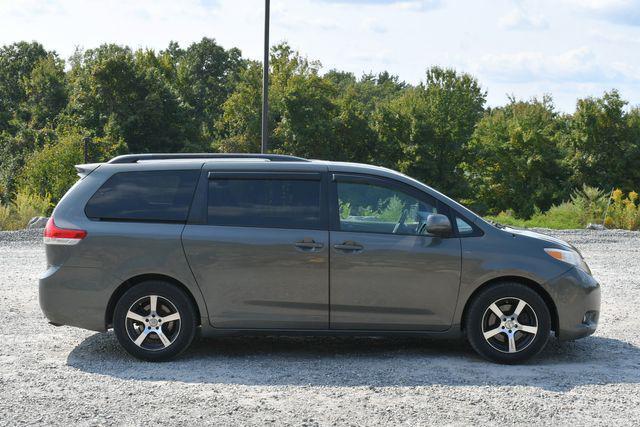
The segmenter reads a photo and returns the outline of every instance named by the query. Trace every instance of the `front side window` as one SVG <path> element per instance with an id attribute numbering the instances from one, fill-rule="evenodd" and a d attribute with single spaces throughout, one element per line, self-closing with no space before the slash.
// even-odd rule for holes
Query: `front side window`
<path id="1" fill-rule="evenodd" d="M 338 182 L 337 187 L 340 223 L 340 231 L 422 235 L 427 234 L 425 230 L 426 222 L 429 215 L 438 213 L 436 201 L 426 196 L 421 200 L 396 189 L 379 185 L 364 183 Z"/>
<path id="2" fill-rule="evenodd" d="M 213 225 L 283 228 L 322 229 L 321 216 L 321 181 L 307 180 L 247 179 L 211 179 L 209 183 L 208 206 L 208 224 Z"/>
<path id="3" fill-rule="evenodd" d="M 199 171 L 163 171 L 120 172 L 110 177 L 92 197 L 85 207 L 85 213 L 90 219 L 120 221 L 173 222 L 185 222 L 187 218 L 199 173 Z"/>

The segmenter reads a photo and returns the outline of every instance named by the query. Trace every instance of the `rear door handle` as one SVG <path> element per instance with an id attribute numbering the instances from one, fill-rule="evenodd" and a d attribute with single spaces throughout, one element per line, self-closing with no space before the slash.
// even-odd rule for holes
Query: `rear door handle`
<path id="1" fill-rule="evenodd" d="M 337 244 L 333 246 L 335 249 L 340 251 L 347 252 L 361 252 L 364 248 L 363 246 L 355 242 L 348 241 L 341 244 Z"/>
<path id="2" fill-rule="evenodd" d="M 324 245 L 325 244 L 316 242 L 312 239 L 305 239 L 303 240 L 295 243 L 294 246 L 299 249 L 303 251 L 309 252 L 313 252 L 318 251 L 324 247 Z"/>

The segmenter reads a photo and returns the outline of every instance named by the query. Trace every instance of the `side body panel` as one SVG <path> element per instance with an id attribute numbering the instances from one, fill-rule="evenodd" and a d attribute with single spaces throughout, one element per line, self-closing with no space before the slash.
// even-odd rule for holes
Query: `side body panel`
<path id="1" fill-rule="evenodd" d="M 170 277 L 182 283 L 193 296 L 202 317 L 208 322 L 207 307 L 187 263 L 180 237 L 185 224 L 94 221 L 88 219 L 84 213 L 84 207 L 93 194 L 114 172 L 167 169 L 200 169 L 203 165 L 166 162 L 160 165 L 102 165 L 81 181 L 65 195 L 53 213 L 57 227 L 87 230 L 87 237 L 75 246 L 47 246 L 48 269 L 40 278 L 40 298 L 41 306 L 52 322 L 68 324 L 99 330 L 106 329 L 105 319 L 109 300 L 118 287 L 126 281 L 140 275 L 158 275 Z"/>
<path id="2" fill-rule="evenodd" d="M 225 227 L 201 225 L 187 225 L 183 235 L 183 243 L 188 260 L 208 304 L 212 326 L 219 328 L 277 328 L 328 329 L 328 321 L 328 231 L 240 227 Z M 295 242 L 313 241 L 324 246 L 314 251 L 304 251 L 296 247 Z"/>
<path id="3" fill-rule="evenodd" d="M 455 235 L 444 237 L 419 234 L 409 226 L 398 231 L 400 224 L 394 224 L 394 219 L 403 224 L 410 214 L 415 221 L 421 205 L 424 213 L 437 208 L 439 213 L 448 214 L 448 208 L 423 191 L 396 179 L 361 173 L 340 174 L 330 170 L 331 176 L 330 194 L 331 230 L 331 273 L 330 282 L 331 308 L 330 325 L 332 329 L 407 330 L 443 331 L 450 327 L 460 284 L 460 240 Z M 387 218 L 381 217 L 380 203 L 404 202 L 403 214 L 398 217 L 386 204 Z M 349 211 L 346 218 L 341 218 L 340 203 L 347 203 Z M 409 214 L 410 206 L 415 206 L 416 212 Z M 343 249 L 355 246 L 359 250 Z M 351 209 L 357 210 L 352 217 Z"/>
<path id="4" fill-rule="evenodd" d="M 572 269 L 570 265 L 555 261 L 544 252 L 544 247 L 557 247 L 557 244 L 514 234 L 498 229 L 485 228 L 485 236 L 465 238 L 461 239 L 462 251 L 462 267 L 460 293 L 454 317 L 454 324 L 460 328 L 465 307 L 473 293 L 482 285 L 495 279 L 506 278 L 524 278 L 536 284 L 553 298 L 557 293 L 557 289 L 549 286 L 549 282 Z M 563 317 L 561 311 L 558 316 Z"/>
<path id="5" fill-rule="evenodd" d="M 185 253 L 191 268 L 208 304 L 210 325 L 218 329 L 300 329 L 317 330 L 328 329 L 329 232 L 326 223 L 326 166 L 320 164 L 291 162 L 286 164 L 248 163 L 242 165 L 226 163 L 209 163 L 204 166 L 188 222 L 182 237 Z M 302 178 L 309 172 L 320 176 L 321 196 L 320 205 L 323 225 L 318 229 L 272 228 L 256 226 L 220 226 L 207 224 L 208 194 L 209 180 L 226 173 L 248 174 L 253 179 L 274 179 L 261 173 L 274 170 Z M 304 247 L 304 242 L 311 243 L 317 247 Z"/>
<path id="6" fill-rule="evenodd" d="M 460 278 L 460 243 L 458 238 L 444 238 L 426 236 L 390 235 L 371 233 L 353 233 L 331 231 L 331 329 L 408 330 L 420 330 L 443 331 L 450 327 L 457 297 Z M 332 248 L 347 241 L 356 242 L 364 247 L 361 253 L 346 253 Z"/>

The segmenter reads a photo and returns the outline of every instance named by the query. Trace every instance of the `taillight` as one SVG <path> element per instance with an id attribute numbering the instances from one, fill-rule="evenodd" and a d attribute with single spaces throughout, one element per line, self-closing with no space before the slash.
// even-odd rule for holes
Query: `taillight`
<path id="1" fill-rule="evenodd" d="M 57 227 L 52 216 L 49 218 L 44 231 L 44 244 L 61 245 L 74 245 L 80 242 L 87 234 L 87 232 L 83 230 L 69 229 L 65 229 Z"/>

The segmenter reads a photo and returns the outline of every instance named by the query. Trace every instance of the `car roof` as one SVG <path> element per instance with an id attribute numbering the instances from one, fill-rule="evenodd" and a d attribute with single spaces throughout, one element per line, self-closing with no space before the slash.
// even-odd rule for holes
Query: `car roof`
<path id="1" fill-rule="evenodd" d="M 365 170 L 383 172 L 395 175 L 403 175 L 395 171 L 386 168 L 363 163 L 343 162 L 310 159 L 294 156 L 275 154 L 231 153 L 179 153 L 173 154 L 160 153 L 156 154 L 132 154 L 119 156 L 108 161 L 108 165 L 160 165 L 175 164 L 199 166 L 208 165 L 225 168 L 243 167 L 249 165 L 254 165 L 258 168 L 280 170 L 297 168 L 304 169 L 316 169 L 320 166 L 333 171 Z"/>

